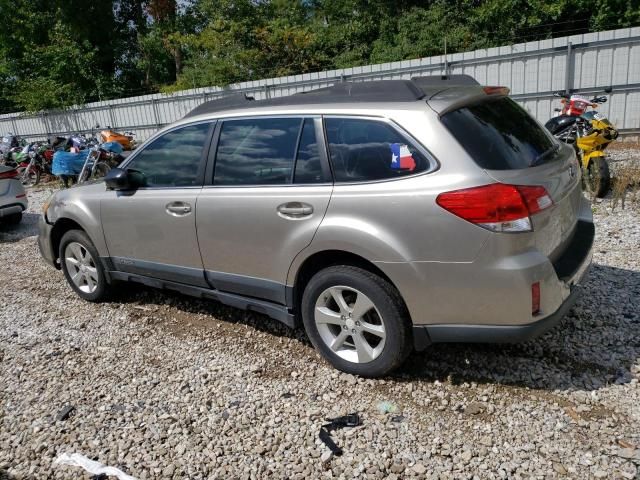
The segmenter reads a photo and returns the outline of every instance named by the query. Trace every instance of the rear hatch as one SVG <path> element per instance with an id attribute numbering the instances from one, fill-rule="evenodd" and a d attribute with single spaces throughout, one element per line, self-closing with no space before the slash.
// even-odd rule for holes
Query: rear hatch
<path id="1" fill-rule="evenodd" d="M 556 140 L 522 108 L 506 96 L 485 94 L 462 106 L 457 105 L 442 112 L 441 120 L 477 164 L 496 182 L 513 185 L 543 186 L 553 202 L 553 206 L 533 215 L 531 219 L 533 230 L 530 234 L 534 246 L 553 261 L 563 252 L 574 234 L 581 206 L 581 191 L 579 167 L 572 148 Z"/>

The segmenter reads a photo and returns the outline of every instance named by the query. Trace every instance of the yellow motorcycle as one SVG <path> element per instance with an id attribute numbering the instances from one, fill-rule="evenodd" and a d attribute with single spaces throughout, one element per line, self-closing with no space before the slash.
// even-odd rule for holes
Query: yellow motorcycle
<path id="1" fill-rule="evenodd" d="M 610 189 L 611 181 L 607 156 L 604 150 L 618 137 L 618 132 L 614 125 L 602 114 L 595 110 L 598 105 L 607 101 L 605 95 L 588 99 L 575 95 L 569 96 L 559 92 L 556 96 L 561 96 L 564 106 L 559 115 L 549 120 L 544 126 L 555 136 L 561 140 L 574 145 L 583 170 L 583 178 L 585 187 L 599 198 L 604 197 Z"/>

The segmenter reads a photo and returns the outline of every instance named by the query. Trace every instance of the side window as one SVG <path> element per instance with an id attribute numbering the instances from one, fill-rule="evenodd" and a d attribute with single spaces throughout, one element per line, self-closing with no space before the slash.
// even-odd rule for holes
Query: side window
<path id="1" fill-rule="evenodd" d="M 390 179 L 419 173 L 425 171 L 429 168 L 429 161 L 410 141 L 390 125 L 381 121 L 349 118 L 326 118 L 325 127 L 334 174 L 336 182 L 357 182 Z"/>
<path id="2" fill-rule="evenodd" d="M 245 185 L 278 185 L 291 183 L 297 142 L 302 122 L 301 118 L 260 118 L 255 119 L 228 120 L 223 123 L 216 156 L 214 179 L 214 185 L 240 186 Z"/>
<path id="3" fill-rule="evenodd" d="M 313 119 L 307 118 L 304 122 L 303 128 L 300 136 L 300 140 L 295 164 L 294 183 L 303 184 L 321 183 L 325 180 L 317 141 L 314 123 Z"/>
<path id="4" fill-rule="evenodd" d="M 125 168 L 136 171 L 142 178 L 143 185 L 147 187 L 176 187 L 199 186 L 198 175 L 202 168 L 201 162 L 202 154 L 211 123 L 204 123 L 189 126 L 168 132 L 155 140 L 144 148 Z"/>

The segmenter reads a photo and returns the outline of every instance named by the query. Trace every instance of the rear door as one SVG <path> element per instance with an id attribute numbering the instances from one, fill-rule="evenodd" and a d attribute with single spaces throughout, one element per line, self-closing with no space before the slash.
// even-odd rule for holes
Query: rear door
<path id="1" fill-rule="evenodd" d="M 497 182 L 519 185 L 543 185 L 554 202 L 554 207 L 535 215 L 533 221 L 535 246 L 553 260 L 572 237 L 580 212 L 582 195 L 579 166 L 572 148 L 556 140 L 532 117 L 512 100 L 506 97 L 490 97 L 483 101 L 442 115 L 442 121 L 480 167 L 484 168 L 488 175 Z"/>
<path id="2" fill-rule="evenodd" d="M 101 215 L 106 243 L 112 260 L 117 270 L 193 285 L 206 286 L 196 233 L 196 200 L 202 188 L 207 151 L 213 128 L 213 122 L 202 122 L 176 128 L 162 135 L 135 153 L 123 168 L 137 171 L 144 180 L 144 186 L 133 191 L 106 191 L 101 202 Z"/>
<path id="3" fill-rule="evenodd" d="M 288 270 L 295 256 L 310 243 L 326 211 L 333 188 L 322 137 L 320 118 L 294 116 L 233 119 L 221 121 L 216 131 L 210 161 L 214 166 L 209 185 L 205 186 L 198 199 L 197 234 L 207 278 L 214 287 L 220 290 L 265 299 L 282 304 L 286 303 L 286 281 Z"/>

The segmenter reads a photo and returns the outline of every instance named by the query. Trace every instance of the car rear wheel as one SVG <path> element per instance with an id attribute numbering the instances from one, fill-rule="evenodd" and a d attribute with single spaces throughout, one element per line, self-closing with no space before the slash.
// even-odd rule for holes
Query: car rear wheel
<path id="1" fill-rule="evenodd" d="M 106 280 L 104 269 L 99 259 L 98 253 L 91 241 L 83 231 L 77 230 L 70 230 L 64 234 L 61 240 L 59 253 L 61 266 L 66 279 L 75 292 L 82 298 L 89 301 L 96 302 L 106 299 L 108 287 Z"/>
<path id="2" fill-rule="evenodd" d="M 385 280 L 367 270 L 350 266 L 332 266 L 320 271 L 310 280 L 303 294 L 301 309 L 306 332 L 314 346 L 333 366 L 342 371 L 367 377 L 377 377 L 385 375 L 401 365 L 412 350 L 410 321 L 403 302 L 397 290 Z"/>

